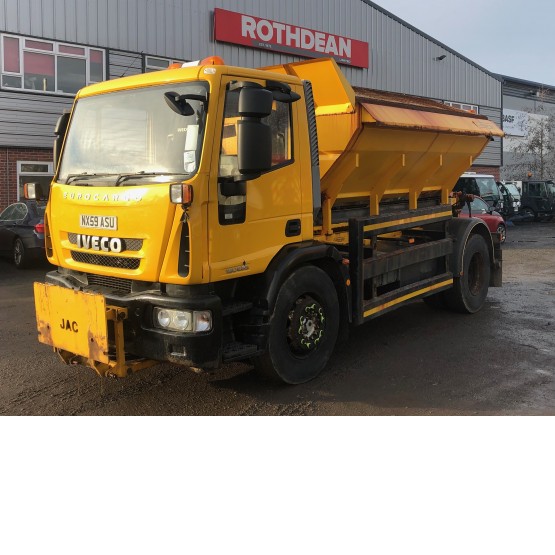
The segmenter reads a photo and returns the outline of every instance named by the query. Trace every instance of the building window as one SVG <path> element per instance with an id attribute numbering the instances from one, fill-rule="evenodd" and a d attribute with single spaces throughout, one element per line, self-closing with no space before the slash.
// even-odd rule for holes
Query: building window
<path id="1" fill-rule="evenodd" d="M 18 189 L 17 196 L 18 200 L 24 199 L 24 187 L 25 183 L 39 183 L 41 189 L 46 195 L 53 177 L 53 162 L 19 161 L 17 163 L 17 171 Z"/>
<path id="2" fill-rule="evenodd" d="M 182 60 L 176 60 L 157 57 L 149 56 L 145 56 L 145 72 L 151 72 L 166 69 L 172 64 L 177 63 L 181 64 L 185 62 Z"/>
<path id="3" fill-rule="evenodd" d="M 473 113 L 478 114 L 479 112 L 478 106 L 474 105 L 467 104 L 448 101 L 444 101 L 444 104 L 459 109 Z"/>
<path id="4" fill-rule="evenodd" d="M 105 80 L 105 54 L 103 50 L 80 46 L 8 35 L 2 35 L 1 76 L 1 84 L 2 88 L 38 91 L 63 95 L 75 95 L 79 89 L 89 84 Z"/>

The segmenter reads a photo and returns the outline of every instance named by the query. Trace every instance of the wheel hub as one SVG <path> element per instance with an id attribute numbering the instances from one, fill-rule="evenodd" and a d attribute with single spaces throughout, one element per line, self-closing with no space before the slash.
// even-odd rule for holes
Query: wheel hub
<path id="1" fill-rule="evenodd" d="M 298 299 L 289 314 L 288 331 L 288 338 L 292 351 L 302 354 L 310 352 L 317 348 L 324 335 L 325 327 L 325 316 L 323 307 L 312 297 L 306 296 Z"/>

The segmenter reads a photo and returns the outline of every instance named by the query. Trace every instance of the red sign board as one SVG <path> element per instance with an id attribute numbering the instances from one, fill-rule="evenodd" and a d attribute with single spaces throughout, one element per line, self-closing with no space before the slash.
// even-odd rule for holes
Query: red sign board
<path id="1" fill-rule="evenodd" d="M 221 9 L 216 7 L 214 11 L 215 21 L 215 40 L 278 52 L 308 57 L 333 57 L 338 63 L 358 67 L 367 68 L 369 57 L 369 44 L 365 42 L 341 36 L 292 25 Z"/>

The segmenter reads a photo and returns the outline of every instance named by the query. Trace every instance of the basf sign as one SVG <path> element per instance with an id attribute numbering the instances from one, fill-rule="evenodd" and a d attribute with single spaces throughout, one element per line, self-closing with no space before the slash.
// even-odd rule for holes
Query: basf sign
<path id="1" fill-rule="evenodd" d="M 215 26 L 215 40 L 278 52 L 308 57 L 333 57 L 338 63 L 355 67 L 368 68 L 369 54 L 369 44 L 365 42 L 341 36 L 265 19 L 226 10 L 214 8 Z"/>
<path id="2" fill-rule="evenodd" d="M 528 131 L 528 123 L 530 114 L 522 111 L 512 110 L 504 108 L 503 111 L 503 130 L 507 135 L 525 137 Z"/>

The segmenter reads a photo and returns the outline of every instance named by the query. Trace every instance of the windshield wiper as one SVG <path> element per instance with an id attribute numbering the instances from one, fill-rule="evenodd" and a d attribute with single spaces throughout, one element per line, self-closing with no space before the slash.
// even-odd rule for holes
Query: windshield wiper
<path id="1" fill-rule="evenodd" d="M 106 177 L 115 174 L 103 173 L 92 173 L 82 172 L 84 173 L 74 174 L 70 174 L 66 179 L 66 180 L 65 184 L 69 184 L 73 181 L 77 181 L 83 179 L 93 178 L 100 177 Z"/>
<path id="2" fill-rule="evenodd" d="M 114 186 L 118 186 L 125 181 L 132 179 L 140 179 L 148 177 L 164 176 L 181 175 L 189 175 L 185 173 L 173 172 L 147 172 L 141 171 L 136 173 L 120 174 L 117 179 Z"/>

